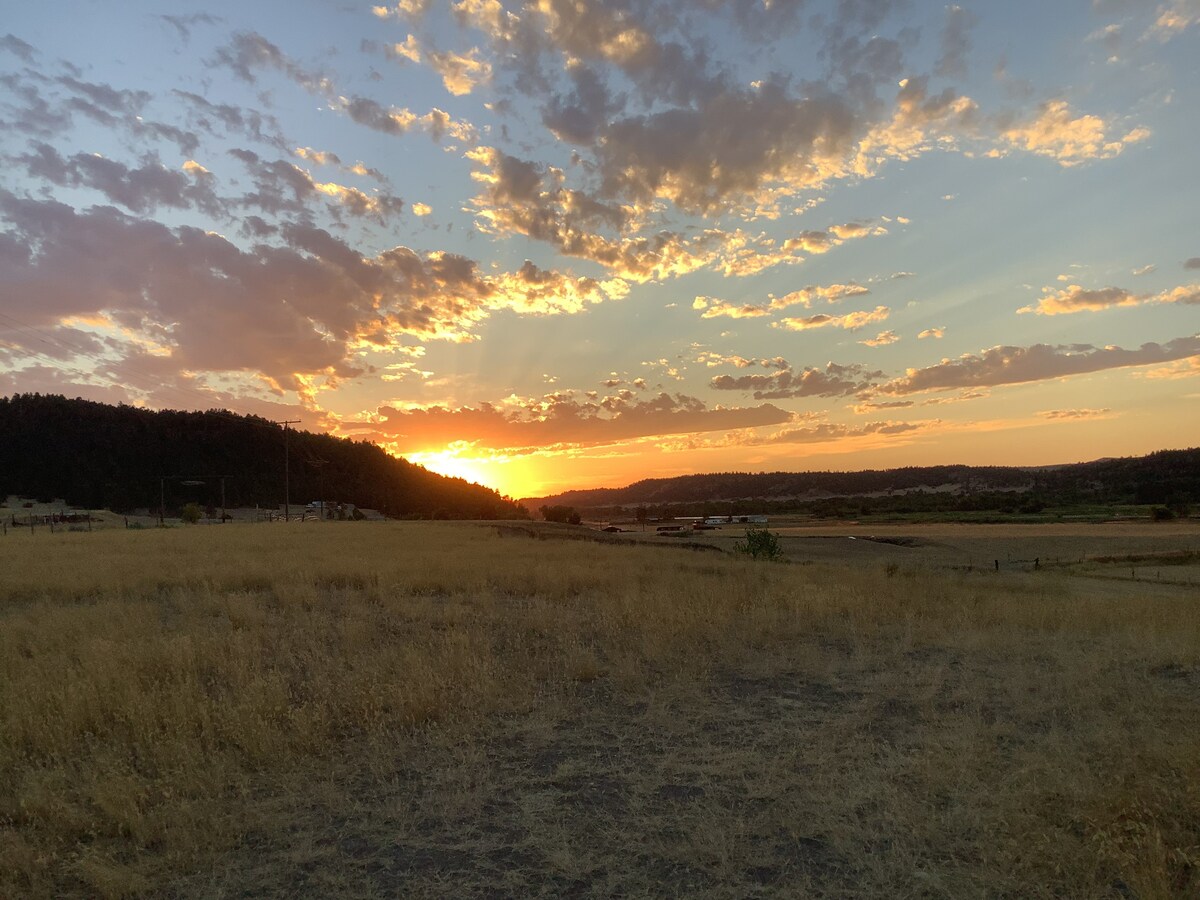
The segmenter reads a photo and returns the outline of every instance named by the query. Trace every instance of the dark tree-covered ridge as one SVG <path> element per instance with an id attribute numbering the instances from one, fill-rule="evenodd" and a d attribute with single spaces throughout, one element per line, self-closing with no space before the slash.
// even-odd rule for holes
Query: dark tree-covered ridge
<path id="1" fill-rule="evenodd" d="M 166 476 L 167 509 L 175 510 L 190 502 L 219 506 L 219 476 L 226 476 L 226 504 L 231 507 L 259 505 L 272 508 L 284 502 L 284 436 L 281 428 L 265 419 L 224 411 L 153 411 L 126 405 L 117 406 L 54 395 L 20 394 L 0 399 L 0 497 L 13 494 L 47 500 L 61 497 L 74 506 L 122 510 L 159 506 L 160 478 Z M 523 517 L 525 512 L 511 500 L 486 487 L 437 474 L 389 454 L 372 443 L 295 430 L 287 436 L 291 503 L 298 505 L 317 499 L 354 504 L 393 516 L 485 519 Z M 180 478 L 203 478 L 204 485 L 184 486 Z"/>
<path id="2" fill-rule="evenodd" d="M 625 487 L 570 491 L 554 496 L 523 501 L 532 508 L 542 505 L 569 506 L 589 510 L 632 510 L 638 507 L 693 513 L 726 512 L 724 508 L 707 509 L 705 505 L 724 503 L 750 504 L 738 512 L 803 509 L 834 499 L 875 496 L 878 507 L 916 502 L 885 495 L 925 491 L 946 492 L 940 504 L 929 503 L 930 508 L 952 502 L 960 508 L 972 509 L 972 497 L 988 502 L 979 508 L 991 508 L 998 497 L 1018 495 L 1041 498 L 1038 502 L 1071 504 L 1095 502 L 1142 504 L 1192 504 L 1200 502 L 1200 448 L 1160 451 L 1143 456 L 1046 467 L 978 467 L 955 465 L 840 472 L 820 471 L 756 473 L 739 472 L 704 474 L 642 480 Z M 927 494 L 931 502 L 938 495 Z"/>

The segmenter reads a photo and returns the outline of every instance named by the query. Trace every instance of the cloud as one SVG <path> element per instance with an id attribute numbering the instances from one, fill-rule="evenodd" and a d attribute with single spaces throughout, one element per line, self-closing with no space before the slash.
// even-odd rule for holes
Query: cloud
<path id="1" fill-rule="evenodd" d="M 969 33 L 971 28 L 978 23 L 978 18 L 975 14 L 956 5 L 946 7 L 946 16 L 940 41 L 941 47 L 941 54 L 935 65 L 935 75 L 950 77 L 965 77 L 967 73 L 967 60 L 970 49 Z"/>
<path id="2" fill-rule="evenodd" d="M 688 236 L 676 231 L 660 230 L 642 235 L 648 210 L 638 205 L 611 203 L 591 193 L 565 186 L 565 171 L 507 154 L 493 147 L 479 146 L 464 154 L 479 168 L 471 175 L 484 189 L 473 199 L 479 228 L 498 236 L 518 234 L 548 243 L 566 255 L 586 259 L 607 267 L 612 275 L 637 282 L 675 277 L 705 268 L 717 269 L 726 275 L 749 276 L 776 265 L 801 262 L 804 254 L 824 253 L 848 240 L 884 233 L 880 226 L 858 223 L 831 226 L 827 231 L 807 230 L 782 240 L 729 229 L 708 228 Z"/>
<path id="3" fill-rule="evenodd" d="M 332 167 L 353 175 L 370 177 L 383 184 L 387 184 L 389 179 L 376 169 L 366 167 L 361 161 L 349 165 L 343 162 L 337 154 L 330 151 L 316 150 L 310 147 L 296 147 L 291 151 L 294 156 L 316 165 Z"/>
<path id="4" fill-rule="evenodd" d="M 270 145 L 284 151 L 293 145 L 283 137 L 279 122 L 274 117 L 260 111 L 222 103 L 215 103 L 198 94 L 173 88 L 171 94 L 189 106 L 192 127 L 211 134 L 218 134 L 217 123 L 221 125 L 225 135 L 238 135 Z"/>
<path id="5" fill-rule="evenodd" d="M 909 408 L 915 405 L 915 401 L 908 400 L 886 401 L 880 402 L 867 400 L 853 406 L 853 411 L 857 414 L 862 415 L 879 411 L 885 409 L 896 409 Z"/>
<path id="6" fill-rule="evenodd" d="M 391 217 L 400 213 L 404 205 L 401 199 L 385 191 L 376 191 L 369 195 L 356 188 L 333 182 L 319 182 L 307 171 L 286 160 L 267 160 L 248 149 L 234 149 L 228 153 L 243 163 L 254 181 L 255 190 L 238 199 L 237 203 L 274 215 L 289 213 L 306 218 L 310 203 L 321 202 L 337 220 L 344 214 L 362 218 L 369 218 L 386 225 Z M 303 157 L 310 155 L 302 151 L 297 154 Z"/>
<path id="7" fill-rule="evenodd" d="M 825 443 L 839 442 L 872 436 L 895 436 L 925 431 L 940 424 L 938 419 L 918 422 L 880 421 L 867 423 L 857 426 L 838 423 L 824 423 L 782 430 L 765 438 L 751 436 L 737 443 L 750 446 L 765 445 Z"/>
<path id="8" fill-rule="evenodd" d="M 786 364 L 770 374 L 750 374 L 738 376 L 720 375 L 711 378 L 710 385 L 713 389 L 723 391 L 740 391 L 751 393 L 756 400 L 814 397 L 838 397 L 858 394 L 874 386 L 885 374 L 880 371 L 872 371 L 861 365 L 841 365 L 830 362 L 823 369 L 810 367 L 797 372 Z"/>
<path id="9" fill-rule="evenodd" d="M 394 44 L 387 50 L 390 57 L 403 59 L 416 63 L 420 63 L 422 59 L 422 52 L 419 43 L 413 34 L 409 34 L 404 42 Z"/>
<path id="10" fill-rule="evenodd" d="M 888 330 L 879 333 L 875 338 L 859 341 L 859 343 L 870 347 L 875 347 L 886 346 L 898 342 L 900 338 L 894 331 Z"/>
<path id="11" fill-rule="evenodd" d="M 468 95 L 478 85 L 491 79 L 492 69 L 490 62 L 479 58 L 479 48 L 473 48 L 465 54 L 450 52 L 428 52 L 430 66 L 442 77 L 446 90 L 454 96 Z"/>
<path id="12" fill-rule="evenodd" d="M 705 318 L 726 317 L 735 319 L 761 317 L 770 315 L 770 310 L 767 306 L 752 304 L 736 304 L 703 296 L 698 296 L 693 300 L 692 309 L 703 310 L 701 317 Z"/>
<path id="13" fill-rule="evenodd" d="M 620 98 L 613 96 L 600 74 L 592 66 L 579 62 L 568 67 L 566 74 L 572 87 L 571 91 L 556 94 L 549 99 L 543 108 L 542 123 L 561 140 L 579 144 L 590 144 L 602 131 L 606 123 L 621 111 Z"/>
<path id="14" fill-rule="evenodd" d="M 1165 42 L 1194 25 L 1200 22 L 1200 4 L 1195 0 L 1172 0 L 1159 6 L 1157 17 L 1151 27 L 1146 33 L 1146 37 L 1152 37 Z"/>
<path id="15" fill-rule="evenodd" d="M 33 62 L 36 51 L 33 46 L 10 33 L 6 33 L 3 37 L 0 37 L 0 51 L 5 51 L 12 54 L 20 60 L 27 63 Z"/>
<path id="16" fill-rule="evenodd" d="M 330 102 L 333 107 L 342 111 L 353 121 L 372 130 L 391 135 L 402 135 L 415 128 L 424 131 L 436 140 L 440 140 L 447 135 L 463 143 L 473 143 L 476 138 L 476 131 L 470 123 L 455 119 L 443 110 L 434 108 L 420 117 L 407 108 L 385 106 L 372 99 L 359 96 L 348 97 L 339 95 Z"/>
<path id="17" fill-rule="evenodd" d="M 1040 299 L 1036 305 L 1021 308 L 1018 312 L 1028 313 L 1033 312 L 1042 315 L 1053 315 L 1066 314 L 1084 311 L 1093 311 L 1122 306 L 1136 306 L 1139 302 L 1138 298 L 1125 289 L 1113 287 L 1095 290 L 1088 290 L 1076 285 L 1071 286 Z"/>
<path id="18" fill-rule="evenodd" d="M 280 384 L 297 385 L 299 375 L 324 374 L 341 379 L 362 373 L 357 354 L 365 348 L 386 352 L 406 335 L 419 339 L 470 340 L 474 325 L 503 308 L 528 316 L 576 313 L 611 296 L 601 282 L 545 270 L 528 262 L 517 271 L 485 276 L 471 259 L 444 252 L 421 254 L 401 246 L 368 258 L 325 231 L 303 223 L 282 225 L 278 232 L 286 245 L 240 249 L 220 235 L 187 226 L 175 228 L 133 217 L 107 206 L 79 212 L 61 203 L 23 198 L 0 190 L 0 220 L 10 226 L 0 234 L 0 306 L 37 326 L 51 326 L 68 317 L 95 316 L 131 339 L 156 346 L 182 370 L 259 372 Z"/>
<path id="19" fill-rule="evenodd" d="M 799 305 L 809 308 L 814 300 L 819 299 L 831 304 L 850 296 L 858 296 L 870 293 L 868 288 L 854 283 L 846 284 L 839 283 L 825 286 L 813 285 L 789 293 L 780 297 L 771 294 L 765 303 L 739 304 L 704 296 L 696 297 L 692 305 L 692 309 L 703 310 L 701 318 L 754 318 L 768 316 L 775 312 Z M 853 314 L 848 317 L 825 317 L 827 324 L 836 324 L 835 320 L 851 320 L 864 314 Z M 814 320 L 821 317 L 810 317 Z M 846 324 L 841 327 L 852 327 Z"/>
<path id="20" fill-rule="evenodd" d="M 1077 408 L 1075 409 L 1067 409 L 1049 410 L 1039 413 L 1042 417 L 1053 420 L 1070 420 L 1103 419 L 1113 418 L 1111 408 L 1096 409 L 1092 408 Z"/>
<path id="21" fill-rule="evenodd" d="M 1189 270 L 1195 270 L 1200 269 L 1200 257 L 1192 257 L 1183 262 L 1183 268 Z"/>
<path id="22" fill-rule="evenodd" d="M 1200 355 L 1172 362 L 1170 365 L 1137 373 L 1141 377 L 1154 380 L 1171 380 L 1183 378 L 1200 377 Z"/>
<path id="23" fill-rule="evenodd" d="M 949 87 L 933 95 L 928 92 L 928 75 L 901 79 L 890 118 L 881 118 L 871 125 L 845 163 L 843 175 L 866 177 L 873 176 L 887 160 L 910 160 L 933 149 L 955 149 L 962 139 L 980 137 L 985 123 L 981 117 L 976 102 Z"/>
<path id="24" fill-rule="evenodd" d="M 1155 303 L 1182 304 L 1193 305 L 1200 304 L 1200 282 L 1178 286 L 1174 288 L 1148 297 L 1145 302 Z"/>
<path id="25" fill-rule="evenodd" d="M 198 25 L 219 25 L 222 19 L 207 13 L 192 13 L 181 15 L 160 15 L 159 18 L 173 28 L 185 44 L 190 40 L 192 29 Z"/>
<path id="26" fill-rule="evenodd" d="M 256 32 L 239 32 L 234 34 L 227 45 L 217 48 L 211 64 L 229 68 L 239 79 L 251 84 L 257 83 L 257 71 L 261 69 L 272 69 L 281 73 L 307 90 L 318 93 L 328 93 L 331 86 L 328 79 L 297 64 L 275 44 Z"/>
<path id="27" fill-rule="evenodd" d="M 805 98 L 790 97 L 782 84 L 771 82 L 753 90 L 730 89 L 702 98 L 695 107 L 680 107 L 614 121 L 604 132 L 603 140 L 594 146 L 604 195 L 627 197 L 642 202 L 665 199 L 688 213 L 707 213 L 726 207 L 733 201 L 773 184 L 796 190 L 820 184 L 840 168 L 840 161 L 854 144 L 858 123 L 854 110 L 839 96 L 819 93 Z"/>
<path id="28" fill-rule="evenodd" d="M 137 168 L 130 168 L 119 162 L 94 154 L 77 153 L 66 159 L 48 144 L 36 142 L 31 153 L 15 157 L 14 161 L 23 165 L 28 175 L 60 186 L 77 188 L 84 187 L 98 191 L 111 201 L 138 213 L 152 212 L 160 207 L 180 209 L 196 208 L 214 215 L 222 215 L 226 207 L 214 191 L 211 176 L 204 168 L 194 164 L 172 171 L 156 161 L 148 162 Z"/>
<path id="29" fill-rule="evenodd" d="M 1096 347 L 1084 344 L 1066 345 L 996 346 L 977 354 L 966 354 L 957 359 L 946 359 L 933 366 L 908 370 L 906 375 L 881 385 L 878 389 L 883 394 L 899 395 L 964 388 L 973 388 L 1028 383 L 1114 369 L 1160 364 L 1200 354 L 1200 335 L 1174 339 L 1164 344 L 1148 343 L 1135 350 L 1127 350 L 1117 346 Z"/>
<path id="30" fill-rule="evenodd" d="M 1200 284 L 1188 284 L 1155 294 L 1136 295 L 1123 288 L 1111 287 L 1095 290 L 1088 290 L 1074 284 L 1058 292 L 1051 292 L 1033 305 L 1020 308 L 1018 312 L 1052 316 L 1087 311 L 1097 311 L 1117 307 L 1137 306 L 1148 303 L 1170 303 L 1195 304 L 1200 303 Z"/>
<path id="31" fill-rule="evenodd" d="M 255 32 L 238 32 L 227 45 L 219 48 L 210 64 L 230 69 L 237 77 L 252 84 L 257 82 L 257 72 L 262 69 L 277 71 L 307 91 L 327 99 L 331 107 L 344 113 L 357 124 L 386 134 L 401 135 L 413 128 L 419 128 L 438 140 L 448 134 L 457 140 L 469 143 L 475 141 L 475 128 L 469 123 L 455 119 L 445 112 L 435 108 L 423 115 L 418 115 L 407 109 L 384 105 L 370 98 L 359 95 L 344 96 L 337 91 L 331 79 L 296 63 L 276 45 Z"/>
<path id="32" fill-rule="evenodd" d="M 420 19 L 427 12 L 430 5 L 430 0 L 399 0 L 394 8 L 380 5 L 370 7 L 372 14 L 381 19 L 396 18 Z"/>
<path id="33" fill-rule="evenodd" d="M 1123 33 L 1122 25 L 1116 24 L 1110 24 L 1102 28 L 1098 29 L 1087 36 L 1086 41 L 1100 43 L 1103 47 L 1109 63 L 1119 62 Z"/>
<path id="34" fill-rule="evenodd" d="M 83 81 L 74 74 L 51 78 L 27 68 L 22 74 L 0 74 L 0 85 L 7 91 L 5 127 L 7 131 L 27 137 L 57 138 L 67 133 L 81 116 L 102 127 L 127 134 L 143 145 L 156 140 L 171 141 L 184 154 L 192 154 L 200 144 L 195 134 L 179 127 L 142 116 L 151 95 L 147 92 L 119 89 L 107 84 Z"/>
<path id="35" fill-rule="evenodd" d="M 771 369 L 787 369 L 791 367 L 783 357 L 763 358 L 746 358 L 736 355 L 726 356 L 710 351 L 702 351 L 697 354 L 696 361 L 712 368 L 724 365 L 731 365 L 741 369 L 756 367 Z"/>
<path id="36" fill-rule="evenodd" d="M 917 335 L 918 339 L 928 339 L 926 338 L 940 339 L 944 337 L 945 331 L 945 326 L 935 327 L 923 330 Z"/>
<path id="37" fill-rule="evenodd" d="M 1053 158 L 1064 166 L 1073 166 L 1089 160 L 1113 158 L 1121 153 L 1130 145 L 1144 140 L 1150 136 L 1149 130 L 1141 127 L 1135 128 L 1120 136 L 1114 135 L 1112 126 L 1099 116 L 1093 115 L 1075 116 L 1066 100 L 1050 100 L 1041 105 L 1036 116 L 1003 128 L 1000 135 L 1011 145 L 1032 153 Z"/>
<path id="38" fill-rule="evenodd" d="M 501 404 L 483 403 L 473 407 L 380 408 L 378 417 L 363 427 L 378 439 L 393 443 L 401 452 L 440 448 L 459 440 L 493 450 L 516 450 L 533 447 L 541 449 L 604 445 L 657 436 L 734 430 L 781 424 L 791 420 L 793 414 L 769 404 L 746 408 L 708 407 L 704 402 L 688 395 L 663 393 L 641 400 L 631 390 L 593 400 L 570 391 L 552 393 L 542 398 Z"/>
<path id="39" fill-rule="evenodd" d="M 1143 266 L 1132 269 L 1131 274 L 1135 276 L 1141 276 L 1153 273 L 1157 269 L 1157 265 L 1153 264 L 1148 264 Z"/>
<path id="40" fill-rule="evenodd" d="M 865 295 L 871 292 L 864 286 L 855 283 L 843 284 L 838 283 L 825 286 L 813 285 L 787 294 L 781 297 L 772 297 L 770 301 L 770 309 L 775 310 L 781 310 L 796 305 L 802 305 L 807 308 L 818 298 L 828 303 L 835 303 L 846 297 Z"/>
<path id="41" fill-rule="evenodd" d="M 855 331 L 869 324 L 886 320 L 890 314 L 890 309 L 885 306 L 877 306 L 874 310 L 856 312 L 838 316 L 826 314 L 818 314 L 814 316 L 785 318 L 772 323 L 773 327 L 794 331 L 801 331 L 827 327 L 835 327 L 851 331 Z"/>

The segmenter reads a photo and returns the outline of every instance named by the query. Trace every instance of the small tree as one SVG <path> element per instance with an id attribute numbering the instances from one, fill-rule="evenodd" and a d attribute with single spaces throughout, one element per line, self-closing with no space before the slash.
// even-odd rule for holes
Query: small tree
<path id="1" fill-rule="evenodd" d="M 184 523 L 191 524 L 195 524 L 199 522 L 203 514 L 203 509 L 196 503 L 188 503 L 181 509 L 181 519 Z"/>
<path id="2" fill-rule="evenodd" d="M 755 559 L 777 560 L 782 557 L 783 553 L 777 534 L 771 532 L 765 527 L 761 529 L 748 529 L 745 536 L 745 540 L 734 545 L 734 551 L 748 555 Z"/>

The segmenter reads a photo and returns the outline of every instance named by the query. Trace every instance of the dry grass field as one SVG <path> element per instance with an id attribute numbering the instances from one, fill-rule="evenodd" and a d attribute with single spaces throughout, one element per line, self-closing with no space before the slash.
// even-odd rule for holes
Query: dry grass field
<path id="1" fill-rule="evenodd" d="M 342 523 L 7 536 L 0 550 L 0 896 L 531 897 L 1197 897 L 1200 884 L 1200 596 L 1187 585 L 1075 577 L 1063 568 L 1027 573 L 940 570 L 870 558 L 806 565 L 766 563 L 669 547 L 531 539 L 518 531 L 466 525 Z"/>
<path id="2" fill-rule="evenodd" d="M 1038 524 L 882 524 L 794 522 L 787 517 L 773 517 L 768 529 L 779 535 L 785 556 L 792 561 L 860 565 L 891 564 L 911 568 L 992 569 L 998 560 L 1002 571 L 1032 571 L 1035 559 L 1042 565 L 1075 573 L 1144 580 L 1168 580 L 1200 586 L 1200 520 L 1193 519 L 1164 522 L 1141 521 L 1095 524 L 1065 522 Z M 746 526 L 728 525 L 687 538 L 672 538 L 634 531 L 622 536 L 659 544 L 675 541 L 702 543 L 730 551 L 744 535 Z"/>

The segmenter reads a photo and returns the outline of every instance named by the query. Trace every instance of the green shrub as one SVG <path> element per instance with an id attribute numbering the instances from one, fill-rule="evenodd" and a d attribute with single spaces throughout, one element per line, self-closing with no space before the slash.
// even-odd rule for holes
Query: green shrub
<path id="1" fill-rule="evenodd" d="M 745 540 L 734 545 L 734 551 L 748 555 L 755 559 L 775 560 L 781 558 L 783 554 L 778 535 L 765 528 L 759 529 L 747 529 Z"/>
<path id="2" fill-rule="evenodd" d="M 181 511 L 181 519 L 184 523 L 191 524 L 195 524 L 199 522 L 203 514 L 203 509 L 196 503 L 187 503 Z"/>

